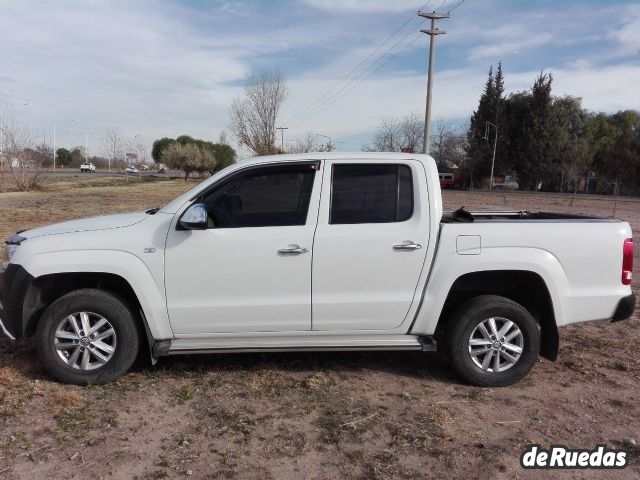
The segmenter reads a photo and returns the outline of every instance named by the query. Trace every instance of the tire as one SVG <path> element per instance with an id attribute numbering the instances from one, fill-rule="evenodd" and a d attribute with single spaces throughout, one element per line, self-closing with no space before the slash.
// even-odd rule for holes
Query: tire
<path id="1" fill-rule="evenodd" d="M 39 356 L 44 368 L 54 377 L 63 382 L 77 385 L 104 384 L 116 379 L 129 369 L 137 357 L 140 339 L 134 315 L 125 301 L 111 293 L 95 289 L 81 289 L 69 293 L 56 300 L 44 311 L 37 326 L 36 339 Z M 89 326 L 89 333 L 95 328 L 95 332 L 88 336 L 84 329 L 85 321 Z M 85 355 L 88 359 L 85 363 Z"/>
<path id="2" fill-rule="evenodd" d="M 447 353 L 457 373 L 468 382 L 476 386 L 489 387 L 508 386 L 524 378 L 533 367 L 538 358 L 540 346 L 540 332 L 536 321 L 526 309 L 516 302 L 501 296 L 483 295 L 474 298 L 454 312 L 448 323 L 446 342 Z M 506 327 L 506 336 L 493 340 L 495 332 L 501 333 Z M 496 366 L 496 355 L 499 361 Z M 512 322 L 510 328 L 507 322 Z M 488 363 L 484 361 L 489 357 Z"/>

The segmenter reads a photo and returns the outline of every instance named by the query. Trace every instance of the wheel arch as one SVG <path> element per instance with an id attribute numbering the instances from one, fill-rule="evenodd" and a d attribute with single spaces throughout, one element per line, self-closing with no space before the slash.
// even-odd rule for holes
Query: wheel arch
<path id="1" fill-rule="evenodd" d="M 444 340 L 451 316 L 457 307 L 480 295 L 499 295 L 510 299 L 523 306 L 536 320 L 540 326 L 541 336 L 540 355 L 553 361 L 557 358 L 559 347 L 559 337 L 553 300 L 548 287 L 542 276 L 535 272 L 526 270 L 488 270 L 468 273 L 460 276 L 454 281 L 449 290 L 439 315 L 434 334 L 439 343 Z"/>
<path id="2" fill-rule="evenodd" d="M 45 309 L 57 299 L 70 292 L 81 289 L 90 288 L 107 291 L 116 295 L 124 300 L 131 307 L 137 319 L 143 310 L 137 295 L 128 281 L 124 278 L 116 274 L 104 272 L 66 272 L 49 274 L 34 278 L 25 292 L 22 311 L 22 333 L 24 337 L 30 337 L 34 335 L 40 318 Z M 146 332 L 142 329 L 141 334 Z"/>

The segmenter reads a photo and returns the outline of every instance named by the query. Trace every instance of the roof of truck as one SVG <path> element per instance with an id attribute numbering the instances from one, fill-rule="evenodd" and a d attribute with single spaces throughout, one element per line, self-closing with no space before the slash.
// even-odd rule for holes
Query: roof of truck
<path id="1" fill-rule="evenodd" d="M 396 160 L 417 159 L 423 161 L 433 158 L 423 154 L 413 153 L 379 152 L 308 152 L 310 153 L 288 154 L 284 154 L 265 156 L 254 157 L 237 162 L 243 164 L 268 162 L 273 161 L 289 161 L 312 160 L 369 160 L 373 159 L 386 160 Z"/>

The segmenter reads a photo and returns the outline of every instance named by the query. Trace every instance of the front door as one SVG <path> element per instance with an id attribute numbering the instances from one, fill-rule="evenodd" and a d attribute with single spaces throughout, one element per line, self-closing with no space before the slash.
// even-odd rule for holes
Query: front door
<path id="1" fill-rule="evenodd" d="M 391 330 L 402 325 L 416 294 L 416 288 L 424 264 L 429 238 L 429 201 L 418 186 L 426 184 L 426 175 L 421 162 L 408 160 L 361 163 L 350 161 L 326 161 L 321 205 L 314 245 L 313 277 L 313 330 L 334 331 L 365 330 Z"/>
<path id="2" fill-rule="evenodd" d="M 203 230 L 180 230 L 176 228 L 178 214 L 169 233 L 165 251 L 167 307 L 173 331 L 178 335 L 197 335 L 210 333 L 302 331 L 311 329 L 311 267 L 313 236 L 316 224 L 321 180 L 320 162 L 269 164 L 244 168 L 232 173 L 193 202 L 205 204 L 209 217 L 210 228 Z"/>

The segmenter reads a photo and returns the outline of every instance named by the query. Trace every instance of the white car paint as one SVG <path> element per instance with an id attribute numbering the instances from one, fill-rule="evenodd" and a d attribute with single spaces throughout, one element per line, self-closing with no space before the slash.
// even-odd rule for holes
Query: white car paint
<path id="1" fill-rule="evenodd" d="M 21 265 L 33 277 L 66 272 L 103 272 L 121 276 L 130 284 L 139 300 L 153 340 L 172 340 L 172 351 L 203 350 L 229 345 L 249 351 L 257 346 L 304 345 L 317 348 L 418 347 L 417 338 L 434 334 L 446 298 L 457 277 L 472 272 L 508 269 L 535 272 L 544 280 L 551 297 L 557 325 L 611 318 L 620 299 L 631 294 L 631 287 L 620 283 L 623 240 L 632 236 L 627 222 L 551 221 L 471 223 L 439 223 L 443 214 L 437 170 L 433 159 L 424 155 L 367 153 L 313 153 L 255 158 L 229 166 L 152 214 L 136 213 L 72 221 L 22 232 L 26 240 L 16 249 L 10 262 Z M 176 231 L 177 222 L 197 194 L 228 175 L 248 166 L 316 160 L 322 164 L 316 176 L 306 224 L 299 227 L 278 227 L 191 231 Z M 380 162 L 408 164 L 414 173 L 414 215 L 403 223 L 356 225 L 328 225 L 328 212 L 331 189 L 330 165 L 337 162 Z M 309 249 L 308 255 L 278 257 L 277 250 L 293 243 Z M 393 244 L 410 240 L 423 245 L 421 250 L 394 252 Z"/>

